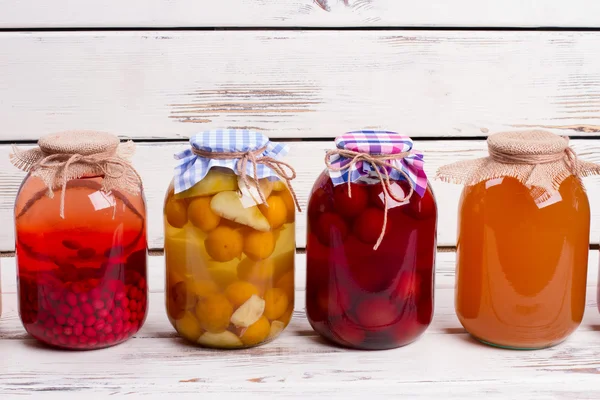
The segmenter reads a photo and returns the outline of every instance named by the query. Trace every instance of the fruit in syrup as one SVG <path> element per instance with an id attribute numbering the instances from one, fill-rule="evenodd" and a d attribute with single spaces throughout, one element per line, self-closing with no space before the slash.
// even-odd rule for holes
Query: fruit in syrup
<path id="1" fill-rule="evenodd" d="M 220 226 L 211 231 L 205 241 L 205 245 L 208 255 L 218 262 L 226 262 L 241 257 L 243 246 L 243 237 L 240 232 L 231 228 L 223 226 Z"/>
<path id="2" fill-rule="evenodd" d="M 252 295 L 249 299 L 238 308 L 232 315 L 230 320 L 235 326 L 246 328 L 250 326 L 256 322 L 262 316 L 265 309 L 265 300 L 256 295 Z"/>
<path id="3" fill-rule="evenodd" d="M 189 221 L 195 226 L 205 232 L 209 232 L 216 228 L 220 224 L 221 217 L 215 213 L 213 211 L 210 206 L 211 201 L 211 197 L 198 197 L 191 200 L 187 210 Z"/>
<path id="4" fill-rule="evenodd" d="M 217 194 L 211 199 L 211 209 L 218 215 L 229 220 L 245 225 L 260 231 L 270 231 L 270 226 L 269 222 L 267 219 L 260 211 L 257 206 L 252 206 L 245 209 L 237 192 L 233 191 L 225 191 Z"/>
<path id="5" fill-rule="evenodd" d="M 180 199 L 192 197 L 213 195 L 214 194 L 225 191 L 232 191 L 237 189 L 237 176 L 231 172 L 224 172 L 218 168 L 212 168 L 202 180 L 186 191 L 176 194 L 175 198 Z"/>
<path id="6" fill-rule="evenodd" d="M 341 184 L 334 187 L 333 194 L 335 211 L 346 218 L 352 218 L 360 214 L 367 205 L 368 201 L 368 196 L 367 185 L 357 184 L 351 184 L 351 197 L 350 197 L 347 184 Z"/>
<path id="7" fill-rule="evenodd" d="M 275 238 L 273 232 L 262 232 L 254 230 L 250 230 L 245 236 L 244 242 L 243 251 L 248 257 L 255 261 L 266 259 L 272 254 L 275 248 Z"/>

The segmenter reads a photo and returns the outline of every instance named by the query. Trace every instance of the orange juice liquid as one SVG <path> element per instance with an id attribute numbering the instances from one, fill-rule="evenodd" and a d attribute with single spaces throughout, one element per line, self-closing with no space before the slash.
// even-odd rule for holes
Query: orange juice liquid
<path id="1" fill-rule="evenodd" d="M 496 346 L 523 349 L 533 349 L 551 346 L 562 341 L 577 328 L 584 316 L 590 222 L 589 204 L 583 187 L 572 175 L 562 183 L 558 194 L 538 206 L 534 201 L 529 189 L 515 179 L 507 177 L 485 181 L 473 186 L 465 187 L 460 204 L 457 255 L 456 295 L 455 304 L 458 317 L 465 329 L 477 339 Z"/>

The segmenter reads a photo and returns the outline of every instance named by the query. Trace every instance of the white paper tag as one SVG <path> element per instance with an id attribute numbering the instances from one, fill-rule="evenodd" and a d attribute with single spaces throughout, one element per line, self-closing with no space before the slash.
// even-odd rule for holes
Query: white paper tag
<path id="1" fill-rule="evenodd" d="M 93 206 L 96 211 L 104 209 L 115 206 L 116 202 L 114 197 L 111 193 L 107 193 L 100 191 L 96 191 L 88 196 Z"/>
<path id="2" fill-rule="evenodd" d="M 242 179 L 238 177 L 238 184 L 239 190 L 241 195 L 240 200 L 244 208 L 249 208 L 257 205 L 262 204 L 262 202 L 257 186 L 252 182 L 254 181 L 249 181 L 249 185 L 246 185 Z"/>
<path id="3" fill-rule="evenodd" d="M 391 194 L 398 198 L 405 198 L 406 194 L 402 188 L 397 182 L 393 182 L 390 187 Z M 390 209 L 404 205 L 409 203 L 411 199 L 407 199 L 401 202 L 397 201 L 391 197 L 388 197 L 387 209 Z M 382 191 L 379 195 L 380 200 L 384 203 L 384 192 Z"/>

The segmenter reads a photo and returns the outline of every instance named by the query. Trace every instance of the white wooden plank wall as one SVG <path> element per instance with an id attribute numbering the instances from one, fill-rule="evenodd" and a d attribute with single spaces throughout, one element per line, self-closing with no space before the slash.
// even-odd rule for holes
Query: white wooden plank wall
<path id="1" fill-rule="evenodd" d="M 422 1 L 400 0 L 172 0 L 85 0 L 54 0 L 50 3 L 33 0 L 0 0 L 0 27 L 11 28 L 84 27 L 296 27 L 343 27 L 350 26 L 383 27 L 403 26 L 424 27 L 442 26 L 451 27 L 599 27 L 600 21 L 597 16 L 600 12 L 600 5 L 595 0 L 503 0 L 430 0 Z"/>
<path id="2" fill-rule="evenodd" d="M 42 132 L 84 128 L 114 131 L 122 136 L 139 139 L 180 139 L 209 127 L 253 127 L 275 138 L 333 137 L 345 131 L 369 127 L 395 129 L 415 137 L 481 137 L 491 132 L 519 128 L 545 128 L 567 134 L 584 135 L 600 133 L 600 56 L 598 52 L 600 32 L 483 31 L 435 31 L 361 30 L 357 31 L 209 31 L 5 32 L 0 35 L 1 140 L 36 140 Z"/>

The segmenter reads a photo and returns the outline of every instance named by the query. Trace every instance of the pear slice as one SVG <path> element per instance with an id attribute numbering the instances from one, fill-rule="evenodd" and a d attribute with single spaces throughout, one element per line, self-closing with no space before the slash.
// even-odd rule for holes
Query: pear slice
<path id="1" fill-rule="evenodd" d="M 249 299 L 240 306 L 232 315 L 230 322 L 239 327 L 246 328 L 250 326 L 259 320 L 263 313 L 265 308 L 265 300 L 256 295 L 252 295 Z"/>
<path id="2" fill-rule="evenodd" d="M 278 180 L 273 182 L 273 191 L 274 191 L 278 192 L 286 190 L 287 188 L 286 184 L 283 181 L 279 180 Z"/>
<path id="3" fill-rule="evenodd" d="M 284 329 L 285 325 L 282 321 L 276 320 L 271 323 L 270 333 L 267 339 L 272 339 L 278 336 Z"/>
<path id="4" fill-rule="evenodd" d="M 230 348 L 241 347 L 243 344 L 239 338 L 233 333 L 229 331 L 223 331 L 225 332 L 216 333 L 206 332 L 199 337 L 197 343 L 208 347 L 219 348 Z"/>
<path id="5" fill-rule="evenodd" d="M 270 231 L 270 225 L 267 219 L 260 211 L 257 206 L 245 208 L 244 207 L 237 192 L 233 191 L 226 191 L 216 194 L 212 199 L 210 205 L 212 210 L 218 215 L 224 218 L 253 228 L 259 231 Z"/>
<path id="6" fill-rule="evenodd" d="M 176 194 L 174 198 L 179 199 L 201 196 L 208 196 L 219 192 L 237 190 L 237 176 L 231 171 L 225 171 L 213 167 L 204 178 L 189 189 L 183 192 Z"/>
<path id="7" fill-rule="evenodd" d="M 266 179 L 259 179 L 259 183 L 258 187 L 253 180 L 249 179 L 247 186 L 242 179 L 238 177 L 238 186 L 240 191 L 242 195 L 241 200 L 242 204 L 246 207 L 262 204 L 262 201 L 260 197 L 259 190 L 262 191 L 264 198 L 267 199 L 271 194 L 273 190 L 274 183 L 265 178 Z"/>

